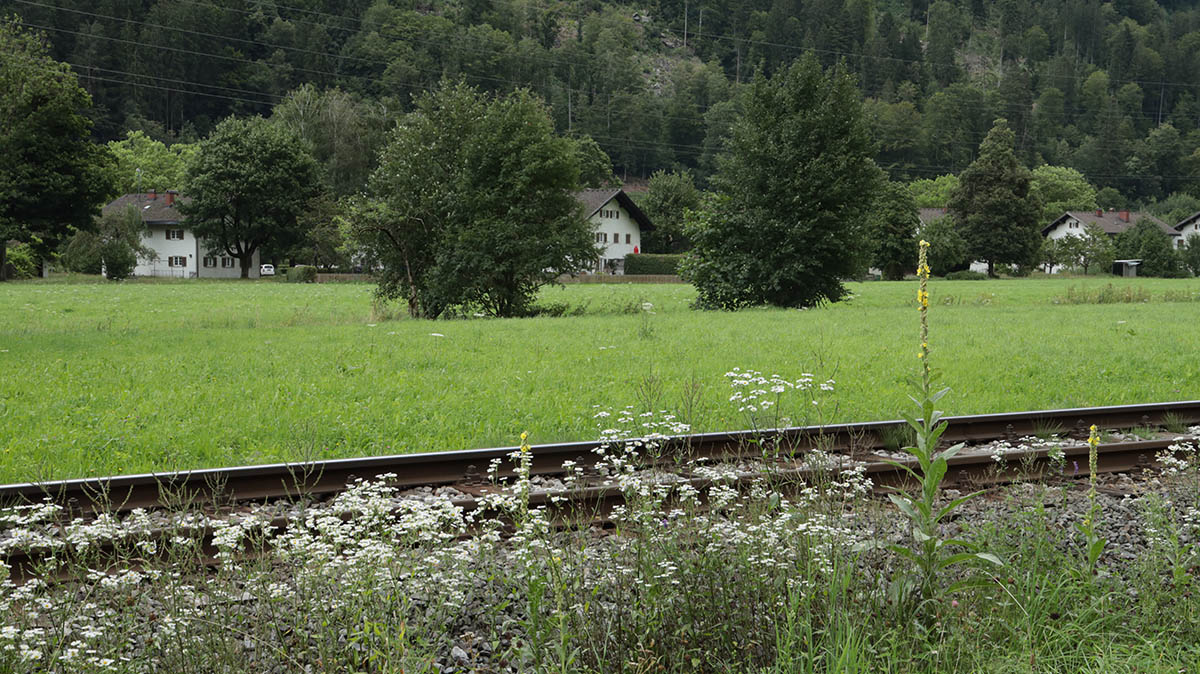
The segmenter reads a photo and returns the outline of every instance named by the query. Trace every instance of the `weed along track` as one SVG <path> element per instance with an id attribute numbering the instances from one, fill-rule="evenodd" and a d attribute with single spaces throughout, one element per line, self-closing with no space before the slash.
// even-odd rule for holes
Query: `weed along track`
<path id="1" fill-rule="evenodd" d="M 229 522 L 255 521 L 264 541 L 317 510 L 348 522 L 363 514 L 339 496 L 364 485 L 385 485 L 396 510 L 433 502 L 466 513 L 502 515 L 515 506 L 544 509 L 555 522 L 603 521 L 626 501 L 626 481 L 666 484 L 704 495 L 717 484 L 740 489 L 766 479 L 787 489 L 809 484 L 851 467 L 881 493 L 915 486 L 903 467 L 917 468 L 910 456 L 897 450 L 906 440 L 906 423 L 889 421 L 769 430 L 639 438 L 233 468 L 153 475 L 125 476 L 0 486 L 0 501 L 15 513 L 33 509 L 43 513 L 41 537 L 15 537 L 12 517 L 0 544 L 15 579 L 23 580 L 53 572 L 53 560 L 72 547 L 73 531 L 107 528 L 112 534 L 90 542 L 92 555 L 116 568 L 130 549 L 166 554 L 172 541 L 186 534 L 213 564 L 220 560 L 219 537 Z M 1087 475 L 1088 429 L 1095 425 L 1107 432 L 1098 452 L 1098 472 L 1116 473 L 1154 465 L 1157 456 L 1181 442 L 1197 442 L 1181 432 L 1200 423 L 1200 401 L 950 417 L 941 444 L 966 443 L 966 447 L 949 461 L 944 486 L 962 489 L 1022 479 Z"/>

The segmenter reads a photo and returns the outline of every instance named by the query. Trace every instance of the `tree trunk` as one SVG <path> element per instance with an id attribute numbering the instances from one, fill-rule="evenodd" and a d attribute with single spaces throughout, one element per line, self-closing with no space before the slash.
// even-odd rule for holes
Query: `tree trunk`
<path id="1" fill-rule="evenodd" d="M 7 243 L 0 239 L 0 282 L 7 281 Z"/>
<path id="2" fill-rule="evenodd" d="M 242 279 L 248 279 L 251 265 L 253 259 L 253 255 L 252 253 L 246 254 L 239 258 Z"/>
<path id="3" fill-rule="evenodd" d="M 992 260 L 988 260 L 987 267 L 987 274 L 989 278 L 995 278 L 996 275 L 994 269 L 994 263 Z"/>

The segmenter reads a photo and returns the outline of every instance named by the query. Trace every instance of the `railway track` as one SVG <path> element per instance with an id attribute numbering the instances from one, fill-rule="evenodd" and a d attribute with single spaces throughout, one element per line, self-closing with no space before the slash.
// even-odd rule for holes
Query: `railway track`
<path id="1" fill-rule="evenodd" d="M 230 510 L 239 503 L 301 498 L 315 501 L 342 491 L 356 479 L 371 480 L 387 474 L 387 482 L 398 488 L 447 487 L 456 506 L 469 510 L 479 508 L 482 496 L 502 490 L 502 482 L 515 474 L 510 457 L 518 448 L 504 448 L 227 468 L 173 473 L 106 477 L 0 486 L 0 506 L 50 502 L 63 507 L 63 520 L 104 512 L 112 515 L 182 504 Z M 1099 471 L 1120 472 L 1151 465 L 1156 454 L 1177 442 L 1177 435 L 1160 430 L 1165 426 L 1200 426 L 1200 401 L 948 417 L 943 443 L 968 443 L 968 448 L 952 459 L 943 485 L 950 487 L 970 487 L 1022 477 L 1038 477 L 1053 472 L 1087 472 L 1087 433 L 1092 424 L 1109 432 L 1138 430 L 1137 436 L 1117 434 L 1099 446 Z M 716 482 L 737 485 L 759 479 L 766 473 L 778 481 L 806 482 L 838 465 L 857 464 L 878 489 L 905 488 L 907 476 L 895 463 L 906 463 L 902 456 L 884 449 L 907 425 L 899 420 L 863 423 L 661 437 L 644 468 L 673 472 L 674 482 L 688 482 L 699 491 Z M 623 500 L 621 490 L 603 475 L 588 475 L 572 486 L 535 489 L 528 495 L 530 505 L 602 517 Z M 603 442 L 575 442 L 531 447 L 531 475 L 551 481 L 565 473 L 564 462 L 593 466 Z M 37 562 L 45 551 L 12 549 L 5 555 L 16 579 L 37 575 Z M 726 466 L 719 476 L 682 467 L 699 459 L 709 464 Z M 178 527 L 150 531 L 150 540 L 176 535 Z M 835 463 L 813 464 L 808 459 L 815 448 Z M 268 527 L 282 532 L 290 519 L 281 514 Z M 497 459 L 501 463 L 492 480 L 486 471 Z M 209 549 L 212 531 L 202 530 Z M 1053 437 L 1054 441 L 1037 441 L 1035 436 Z"/>

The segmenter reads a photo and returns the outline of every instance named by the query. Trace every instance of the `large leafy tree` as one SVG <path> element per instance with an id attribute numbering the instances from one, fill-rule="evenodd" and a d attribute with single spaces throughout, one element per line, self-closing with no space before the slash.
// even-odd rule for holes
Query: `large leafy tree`
<path id="1" fill-rule="evenodd" d="M 917 262 L 917 241 L 915 236 L 919 223 L 917 209 L 905 184 L 889 182 L 884 185 L 877 196 L 869 217 L 872 248 L 872 265 L 880 269 L 885 280 L 901 280 L 906 273 L 915 270 Z"/>
<path id="2" fill-rule="evenodd" d="M 1030 196 L 1031 174 L 1018 160 L 1013 150 L 1013 133 L 1004 119 L 997 119 L 980 147 L 978 158 L 959 176 L 960 185 L 952 194 L 948 209 L 961 225 L 970 255 L 975 259 L 987 261 L 989 275 L 993 275 L 996 262 L 1030 266 L 1036 262 L 1041 243 L 1039 228 L 1040 205 Z"/>
<path id="3" fill-rule="evenodd" d="M 644 253 L 677 253 L 687 248 L 688 242 L 683 233 L 684 213 L 700 207 L 701 193 L 695 186 L 691 173 L 686 171 L 675 172 L 657 171 L 649 179 L 647 191 L 639 204 L 655 226 L 654 230 L 642 234 Z"/>
<path id="4" fill-rule="evenodd" d="M 320 192 L 320 176 L 317 164 L 303 141 L 287 128 L 258 117 L 244 119 L 227 118 L 200 145 L 187 167 L 185 194 L 191 198 L 180 209 L 196 236 L 207 244 L 210 251 L 219 251 L 239 260 L 242 278 L 248 278 L 254 254 L 264 248 L 282 251 L 300 241 L 304 234 L 300 221 L 309 200 Z"/>
<path id="5" fill-rule="evenodd" d="M 537 290 L 564 273 L 584 269 L 596 255 L 593 233 L 572 193 L 578 188 L 580 155 L 574 141 L 554 135 L 548 110 L 536 96 L 523 89 L 503 98 L 493 98 L 462 83 L 443 86 L 417 100 L 416 110 L 398 124 L 371 179 L 367 198 L 358 200 L 351 219 L 355 234 L 383 264 L 379 290 L 380 296 L 407 299 L 411 316 L 437 318 L 456 306 L 497 316 L 528 314 Z"/>
<path id="6" fill-rule="evenodd" d="M 1141 259 L 1142 263 L 1138 271 L 1139 275 L 1158 277 L 1176 278 L 1186 275 L 1182 267 L 1180 258 L 1174 247 L 1171 237 L 1158 226 L 1148 219 L 1142 218 L 1133 227 L 1119 234 L 1115 243 L 1116 253 L 1120 259 Z"/>
<path id="7" fill-rule="evenodd" d="M 5 242 L 11 239 L 30 243 L 35 254 L 43 259 L 75 230 L 90 230 L 99 208 L 114 192 L 110 152 L 90 140 L 92 122 L 86 114 L 92 101 L 67 66 L 50 58 L 47 47 L 40 36 L 21 29 L 16 19 L 0 19 L 0 159 L 0 261 L 0 280 L 5 266 Z"/>
<path id="8" fill-rule="evenodd" d="M 812 55 L 806 55 L 770 79 L 758 74 L 746 93 L 744 116 L 734 126 L 726 146 L 728 152 L 712 182 L 720 197 L 708 201 L 688 224 L 686 233 L 694 245 L 682 272 L 698 287 L 700 307 L 732 309 L 761 304 L 802 307 L 839 299 L 846 293 L 841 280 L 864 272 L 868 261 L 866 216 L 883 177 L 872 159 L 872 144 L 853 77 L 837 68 L 826 73 Z"/>
<path id="9" fill-rule="evenodd" d="M 1034 169 L 1031 176 L 1030 193 L 1042 206 L 1040 223 L 1047 224 L 1068 210 L 1090 210 L 1096 208 L 1096 190 L 1079 171 L 1069 167 L 1042 165 Z"/>
<path id="10" fill-rule="evenodd" d="M 144 131 L 128 131 L 124 140 L 108 142 L 107 146 L 116 158 L 115 174 L 119 190 L 123 192 L 145 191 L 153 189 L 162 191 L 182 189 L 186 165 L 196 148 L 196 144 L 176 143 L 169 146 L 146 135 Z"/>

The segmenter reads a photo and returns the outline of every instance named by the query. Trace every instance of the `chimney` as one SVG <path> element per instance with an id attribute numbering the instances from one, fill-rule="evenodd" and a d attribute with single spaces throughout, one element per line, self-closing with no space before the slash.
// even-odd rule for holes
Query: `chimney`
<path id="1" fill-rule="evenodd" d="M 1127 210 L 1123 210 L 1118 212 L 1118 218 L 1122 221 L 1128 223 L 1130 220 L 1130 212 Z"/>
<path id="2" fill-rule="evenodd" d="M 166 205 L 170 207 L 174 205 L 177 192 L 172 190 L 168 190 L 165 194 L 166 201 Z"/>
<path id="3" fill-rule="evenodd" d="M 1096 213 L 1097 217 L 1103 217 L 1103 210 L 1098 208 L 1097 210 L 1096 208 Z"/>
<path id="4" fill-rule="evenodd" d="M 156 200 L 157 198 L 157 193 L 156 189 L 152 188 L 148 193 L 147 197 L 151 200 Z"/>

